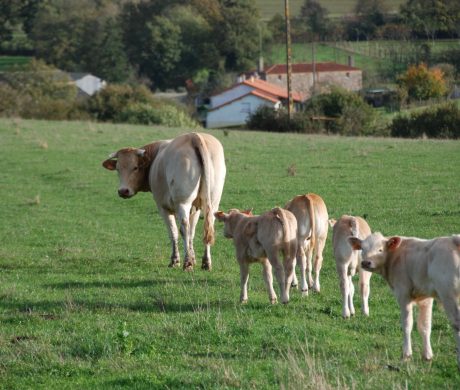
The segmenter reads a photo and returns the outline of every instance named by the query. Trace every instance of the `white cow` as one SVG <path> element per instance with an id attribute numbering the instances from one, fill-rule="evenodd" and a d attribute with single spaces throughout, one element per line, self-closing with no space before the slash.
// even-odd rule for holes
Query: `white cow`
<path id="1" fill-rule="evenodd" d="M 106 169 L 118 171 L 120 182 L 118 193 L 121 198 L 130 198 L 140 191 L 152 193 L 159 211 L 169 230 L 170 239 L 172 244 L 171 267 L 177 266 L 181 263 L 178 247 L 178 231 L 175 218 L 179 219 L 185 254 L 183 268 L 190 271 L 195 263 L 193 243 L 195 228 L 202 209 L 204 214 L 204 234 L 205 252 L 202 259 L 202 268 L 210 270 L 212 265 L 210 247 L 214 241 L 214 212 L 218 210 L 223 188 L 226 172 L 223 148 L 220 142 L 211 135 L 202 133 L 189 133 L 177 137 L 172 140 L 157 141 L 139 148 L 123 148 L 112 154 L 102 163 Z"/>
<path id="2" fill-rule="evenodd" d="M 333 229 L 332 241 L 337 273 L 339 277 L 343 303 L 342 310 L 342 317 L 347 318 L 355 314 L 353 301 L 354 291 L 354 287 L 352 278 L 358 269 L 359 275 L 359 281 L 362 303 L 362 310 L 364 315 L 369 316 L 368 298 L 370 289 L 369 286 L 370 279 L 372 274 L 361 267 L 361 252 L 353 249 L 347 239 L 351 236 L 364 239 L 371 234 L 370 227 L 362 217 L 344 215 L 337 220 L 330 218 L 329 223 Z"/>
<path id="3" fill-rule="evenodd" d="M 295 215 L 298 225 L 298 238 L 297 259 L 301 272 L 301 290 L 303 295 L 308 295 L 308 287 L 312 287 L 316 292 L 320 292 L 320 272 L 322 267 L 323 257 L 323 252 L 326 242 L 328 231 L 328 215 L 327 208 L 324 201 L 319 195 L 312 193 L 296 196 L 287 203 L 284 208 L 290 211 Z M 315 278 L 313 281 L 312 272 L 312 268 L 313 252 L 314 254 L 314 266 Z M 297 285 L 297 278 L 294 272 L 294 285 Z M 306 279 L 308 273 L 308 285 Z"/>
<path id="4" fill-rule="evenodd" d="M 433 298 L 439 298 L 452 325 L 457 345 L 457 362 L 460 370 L 460 235 L 423 240 L 416 238 L 397 237 L 386 238 L 379 233 L 374 233 L 364 240 L 354 237 L 348 239 L 355 250 L 362 249 L 362 267 L 372 272 L 379 273 L 385 278 L 392 290 L 400 306 L 402 327 L 404 332 L 403 359 L 412 356 L 411 333 L 413 324 L 412 307 L 415 302 L 420 310 L 417 322 L 419 332 L 423 340 L 423 357 L 427 360 L 431 360 L 433 356 L 430 340 Z"/>

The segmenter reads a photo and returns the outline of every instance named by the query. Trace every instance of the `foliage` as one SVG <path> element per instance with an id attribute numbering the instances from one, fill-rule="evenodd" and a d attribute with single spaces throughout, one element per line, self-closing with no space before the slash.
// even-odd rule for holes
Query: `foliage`
<path id="1" fill-rule="evenodd" d="M 315 96 L 307 102 L 305 110 L 311 117 L 325 117 L 323 126 L 325 131 L 332 134 L 351 135 L 371 135 L 376 133 L 375 122 L 376 117 L 374 110 L 363 99 L 360 95 L 353 92 L 349 92 L 340 88 L 334 87 L 330 93 Z"/>
<path id="2" fill-rule="evenodd" d="M 447 91 L 446 83 L 445 82 L 443 72 L 438 68 L 429 69 L 425 64 L 422 63 L 418 65 L 411 65 L 403 75 L 399 76 L 398 81 L 399 86 L 407 91 L 409 98 L 423 100 L 444 96 Z"/>
<path id="3" fill-rule="evenodd" d="M 305 27 L 309 30 L 316 39 L 316 40 L 325 38 L 328 32 L 329 26 L 328 12 L 326 8 L 322 7 L 320 3 L 316 0 L 305 0 L 301 8 L 300 13 L 299 19 L 305 23 Z"/>
<path id="4" fill-rule="evenodd" d="M 456 139 L 460 138 L 460 108 L 454 103 L 449 103 L 444 105 L 438 106 L 421 111 L 417 111 L 413 112 L 409 115 L 400 115 L 394 118 L 390 126 L 391 135 L 396 137 L 413 138 L 418 138 L 424 136 L 431 138 L 449 138 Z"/>
<path id="5" fill-rule="evenodd" d="M 359 283 L 355 275 L 357 315 L 346 321 L 341 318 L 341 297 L 329 230 L 321 276 L 321 293 L 304 297 L 293 288 L 288 305 L 269 305 L 259 263 L 250 266 L 249 304 L 238 304 L 240 278 L 232 241 L 224 238 L 222 225 L 216 224 L 216 242 L 212 249 L 213 270 L 189 272 L 168 268 L 170 249 L 167 231 L 149 193 L 141 193 L 126 201 L 117 196 L 118 179 L 116 173 L 106 171 L 99 164 L 112 152 L 124 146 L 140 146 L 154 140 L 172 138 L 190 130 L 150 126 L 136 126 L 86 122 L 64 122 L 0 119 L 1 218 L 0 244 L 1 387 L 11 389 L 240 389 L 332 389 L 454 389 L 458 387 L 455 338 L 444 310 L 435 302 L 433 309 L 433 362 L 421 360 L 421 340 L 415 326 L 412 335 L 414 355 L 410 361 L 401 361 L 402 332 L 399 319 L 399 304 L 379 274 L 371 277 L 370 316 L 365 318 L 359 311 Z M 253 207 L 257 215 L 308 191 L 322 195 L 331 218 L 345 214 L 366 216 L 372 230 L 388 235 L 397 234 L 427 238 L 458 233 L 460 183 L 457 168 L 460 164 L 458 141 L 383 139 L 230 131 L 227 137 L 221 130 L 208 131 L 223 142 L 228 170 L 220 209 Z M 201 220 L 194 241 L 197 258 L 203 253 Z M 289 176 L 285 170 L 295 163 L 296 176 Z"/>

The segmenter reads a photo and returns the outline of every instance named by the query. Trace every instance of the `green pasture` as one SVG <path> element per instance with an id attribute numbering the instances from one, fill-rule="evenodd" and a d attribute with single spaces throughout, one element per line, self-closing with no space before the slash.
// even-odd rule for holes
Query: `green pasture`
<path id="1" fill-rule="evenodd" d="M 0 72 L 3 71 L 8 71 L 19 67 L 19 68 L 24 66 L 28 64 L 30 61 L 32 57 L 24 56 L 0 56 Z"/>
<path id="2" fill-rule="evenodd" d="M 328 10 L 330 17 L 341 17 L 354 12 L 354 9 L 356 5 L 356 0 L 319 0 L 319 4 Z M 254 0 L 257 6 L 261 15 L 262 19 L 267 20 L 271 19 L 276 13 L 284 15 L 285 2 L 281 0 Z M 290 12 L 291 16 L 297 16 L 300 12 L 300 10 L 305 1 L 303 0 L 289 0 Z M 390 12 L 396 12 L 404 1 L 400 0 L 386 0 L 386 4 Z"/>
<path id="3" fill-rule="evenodd" d="M 183 129 L 87 123 L 0 119 L 0 244 L 0 389 L 170 389 L 189 388 L 212 389 L 358 389 L 457 389 L 460 379 L 456 364 L 454 338 L 448 321 L 439 304 L 434 307 L 432 342 L 435 356 L 431 364 L 421 360 L 421 340 L 415 328 L 413 334 L 413 360 L 401 362 L 402 335 L 397 304 L 383 278 L 376 275 L 371 279 L 370 318 L 365 318 L 359 311 L 359 293 L 356 297 L 357 316 L 346 321 L 341 318 L 341 300 L 329 236 L 324 255 L 321 293 L 302 298 L 298 290 L 291 291 L 291 303 L 270 305 L 264 287 L 259 264 L 251 267 L 248 305 L 239 305 L 239 272 L 232 243 L 223 237 L 221 225 L 216 224 L 217 239 L 213 251 L 213 271 L 168 269 L 170 250 L 166 229 L 149 194 L 139 194 L 129 201 L 117 197 L 118 180 L 115 173 L 104 170 L 100 163 L 112 152 L 124 146 L 140 146 L 153 140 L 170 138 L 187 131 Z M 346 214 L 365 215 L 372 228 L 387 234 L 430 237 L 460 233 L 460 142 L 448 141 L 352 138 L 236 131 L 210 131 L 223 143 L 228 168 L 221 209 L 253 207 L 256 214 L 282 204 L 295 195 L 314 191 L 325 199 L 331 218 Z M 197 253 L 202 252 L 200 221 L 196 239 Z"/>

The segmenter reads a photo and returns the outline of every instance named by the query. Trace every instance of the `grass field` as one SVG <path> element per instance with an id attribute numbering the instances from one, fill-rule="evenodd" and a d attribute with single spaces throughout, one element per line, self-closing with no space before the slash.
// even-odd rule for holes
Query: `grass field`
<path id="1" fill-rule="evenodd" d="M 8 71 L 13 69 L 16 68 L 21 68 L 19 67 L 24 66 L 30 61 L 32 57 L 24 56 L 0 56 L 0 72 L 4 71 Z"/>
<path id="2" fill-rule="evenodd" d="M 358 314 L 347 322 L 341 319 L 341 300 L 329 236 L 322 273 L 322 292 L 302 299 L 298 291 L 292 291 L 289 305 L 270 305 L 262 282 L 261 267 L 252 265 L 248 305 L 239 305 L 239 272 L 231 242 L 222 237 L 222 226 L 217 225 L 217 239 L 213 251 L 213 270 L 188 272 L 167 268 L 170 253 L 166 230 L 149 195 L 141 193 L 129 201 L 117 198 L 117 176 L 101 167 L 102 159 L 122 146 L 140 146 L 152 140 L 170 138 L 186 130 L 75 122 L 55 122 L 0 119 L 0 196 L 0 240 L 0 388 L 13 389 L 128 388 L 132 389 L 177 388 L 325 389 L 330 388 L 408 389 L 458 388 L 459 374 L 456 365 L 454 340 L 448 320 L 438 304 L 434 307 L 432 342 L 435 356 L 432 364 L 421 361 L 421 340 L 415 328 L 413 333 L 414 357 L 410 362 L 401 362 L 402 335 L 399 323 L 399 309 L 386 284 L 377 274 L 371 279 L 370 318 Z M 390 234 L 430 237 L 460 233 L 460 142 L 448 141 L 345 138 L 233 131 L 226 137 L 222 131 L 212 131 L 224 145 L 228 170 L 221 209 L 253 207 L 256 214 L 283 204 L 294 195 L 313 191 L 323 196 L 332 217 L 344 214 L 366 215 L 372 228 Z M 202 252 L 201 237 L 196 238 L 196 249 Z M 296 176 L 286 174 L 291 165 Z"/>
<path id="3" fill-rule="evenodd" d="M 319 0 L 319 4 L 328 10 L 330 17 L 340 17 L 352 13 L 356 4 L 356 0 Z M 285 2 L 282 0 L 255 0 L 256 4 L 259 8 L 262 19 L 267 20 L 272 18 L 276 13 L 284 15 L 284 10 Z M 305 1 L 303 0 L 290 0 L 289 2 L 291 15 L 295 16 L 299 14 L 301 8 Z M 396 12 L 404 1 L 402 0 L 386 0 L 385 3 L 389 9 L 390 12 Z"/>

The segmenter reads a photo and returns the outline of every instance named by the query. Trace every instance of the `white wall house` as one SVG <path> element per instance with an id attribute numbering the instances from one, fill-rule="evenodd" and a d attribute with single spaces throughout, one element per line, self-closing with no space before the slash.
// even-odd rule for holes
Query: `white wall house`
<path id="1" fill-rule="evenodd" d="M 275 110 L 279 109 L 287 100 L 287 90 L 271 84 L 262 80 L 250 79 L 237 84 L 226 90 L 210 98 L 210 106 L 207 113 L 206 124 L 206 128 L 216 128 L 238 126 L 244 125 L 248 119 L 259 107 L 264 106 L 272 107 Z M 293 94 L 294 102 L 298 104 L 302 101 L 301 96 L 297 94 Z"/>
<path id="2" fill-rule="evenodd" d="M 95 76 L 88 73 L 70 73 L 69 75 L 70 77 L 77 87 L 80 95 L 91 96 L 106 86 L 106 82 L 103 80 Z"/>

